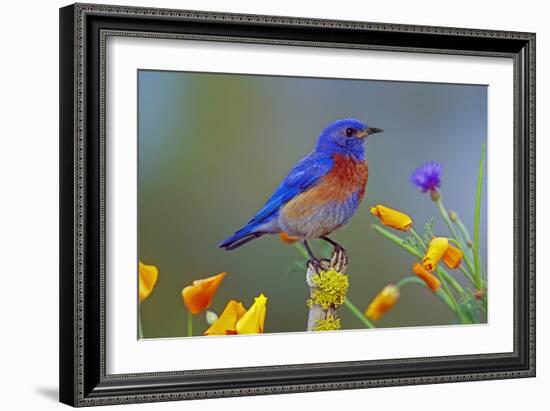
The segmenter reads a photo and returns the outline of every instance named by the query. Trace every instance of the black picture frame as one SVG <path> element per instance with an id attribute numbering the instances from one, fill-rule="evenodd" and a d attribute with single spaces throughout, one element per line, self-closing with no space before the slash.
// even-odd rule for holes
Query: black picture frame
<path id="1" fill-rule="evenodd" d="M 526 377 L 535 376 L 535 33 L 327 20 L 84 4 L 75 4 L 60 9 L 60 378 L 60 401 L 75 406 L 80 406 L 328 390 Z M 514 67 L 514 165 L 514 222 L 514 276 L 514 349 L 512 353 L 502 353 L 395 360 L 383 360 L 225 369 L 202 371 L 180 371 L 109 376 L 105 372 L 105 301 L 104 297 L 105 227 L 104 63 L 105 38 L 110 35 L 197 39 L 322 47 L 355 48 L 375 50 L 512 58 Z"/>

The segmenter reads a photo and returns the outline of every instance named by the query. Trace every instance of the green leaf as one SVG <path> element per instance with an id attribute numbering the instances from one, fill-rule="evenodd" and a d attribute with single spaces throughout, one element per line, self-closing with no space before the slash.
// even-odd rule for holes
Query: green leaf
<path id="1" fill-rule="evenodd" d="M 465 314 L 472 323 L 480 323 L 483 311 L 481 303 L 475 296 L 472 291 L 473 290 L 468 289 L 466 293 L 462 297 L 460 303 L 460 307 L 461 311 Z"/>
<path id="2" fill-rule="evenodd" d="M 435 219 L 432 217 L 429 221 L 424 224 L 424 239 L 427 244 L 431 241 L 434 236 L 434 229 Z"/>
<path id="3" fill-rule="evenodd" d="M 416 239 L 416 238 L 413 237 L 411 236 L 404 239 L 405 243 L 417 249 L 418 250 L 420 250 L 420 245 Z"/>
<path id="4" fill-rule="evenodd" d="M 321 240 L 317 242 L 317 248 L 320 258 L 322 259 L 327 258 L 325 259 L 330 259 L 332 255 L 333 250 L 333 246 L 326 241 L 322 240 Z"/>
<path id="5" fill-rule="evenodd" d="M 420 252 L 409 244 L 402 238 L 376 224 L 372 224 L 372 228 L 380 234 L 397 245 L 401 247 L 417 258 L 422 258 L 422 253 Z"/>
<path id="6" fill-rule="evenodd" d="M 479 291 L 482 287 L 481 263 L 480 256 L 480 225 L 481 203 L 484 169 L 485 149 L 485 145 L 482 145 L 477 182 L 474 221 L 474 256 L 475 286 Z"/>
<path id="7" fill-rule="evenodd" d="M 290 273 L 304 273 L 305 268 L 307 263 L 306 260 L 296 260 L 288 267 L 287 272 Z"/>

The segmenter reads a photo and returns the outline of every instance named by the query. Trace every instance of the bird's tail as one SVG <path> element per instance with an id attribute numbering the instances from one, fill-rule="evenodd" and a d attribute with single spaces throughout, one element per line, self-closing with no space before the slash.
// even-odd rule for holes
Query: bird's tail
<path id="1" fill-rule="evenodd" d="M 265 234 L 265 232 L 259 232 L 253 231 L 257 228 L 254 226 L 246 226 L 222 242 L 217 246 L 226 250 L 232 250 L 237 248 Z"/>

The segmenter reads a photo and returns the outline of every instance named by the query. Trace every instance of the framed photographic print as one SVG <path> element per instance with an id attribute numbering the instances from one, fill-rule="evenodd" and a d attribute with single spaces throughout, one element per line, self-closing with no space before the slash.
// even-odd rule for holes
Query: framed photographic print
<path id="1" fill-rule="evenodd" d="M 60 9 L 61 157 L 60 400 L 78 406 L 526 377 L 535 376 L 535 34 L 527 33 L 81 4 Z"/>

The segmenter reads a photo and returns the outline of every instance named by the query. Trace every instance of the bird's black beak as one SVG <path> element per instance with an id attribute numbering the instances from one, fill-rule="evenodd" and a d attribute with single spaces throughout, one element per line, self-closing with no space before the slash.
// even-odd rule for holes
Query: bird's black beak
<path id="1" fill-rule="evenodd" d="M 367 136 L 368 135 L 370 135 L 383 132 L 383 130 L 382 129 L 373 127 L 370 127 L 366 129 Z"/>

